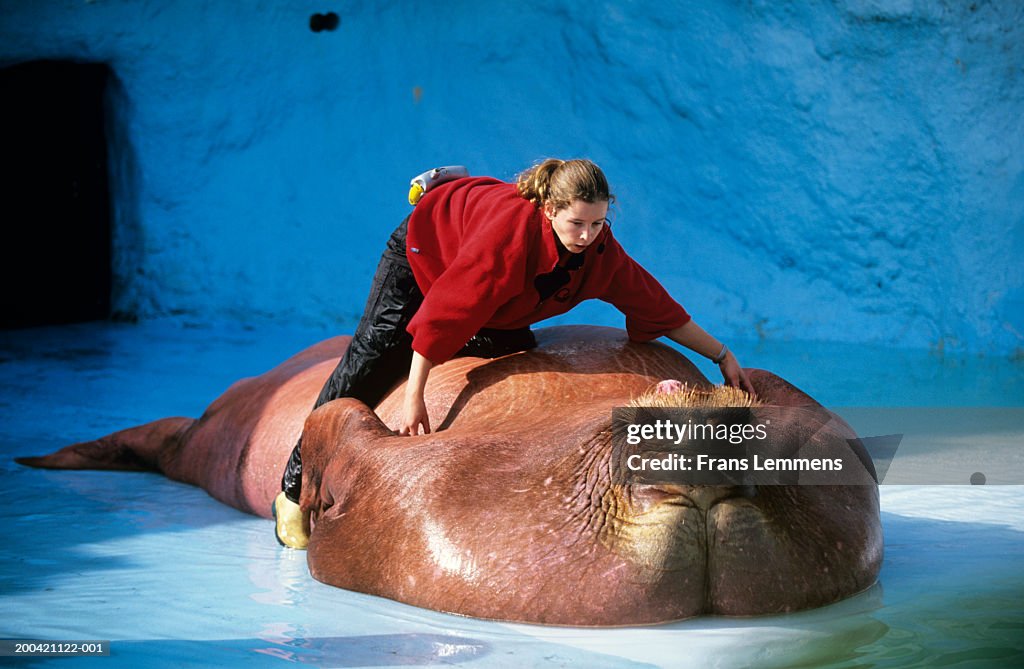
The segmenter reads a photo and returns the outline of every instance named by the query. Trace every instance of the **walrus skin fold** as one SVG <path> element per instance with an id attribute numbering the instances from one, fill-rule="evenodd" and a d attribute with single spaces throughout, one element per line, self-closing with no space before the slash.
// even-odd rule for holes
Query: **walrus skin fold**
<path id="1" fill-rule="evenodd" d="M 537 349 L 496 359 L 456 358 L 432 370 L 425 397 L 434 433 L 400 438 L 385 426 L 398 424 L 405 384 L 399 385 L 373 410 L 354 399 L 338 399 L 309 414 L 320 389 L 350 341 L 339 336 L 310 347 L 262 375 L 237 381 L 198 418 L 168 418 L 67 447 L 49 456 L 19 459 L 23 464 L 47 468 L 152 470 L 205 489 L 216 499 L 247 512 L 267 517 L 291 448 L 303 432 L 304 478 L 301 505 L 311 510 L 312 530 L 307 559 L 313 577 L 325 583 L 422 607 L 482 618 L 559 625 L 612 626 L 660 623 L 704 614 L 747 615 L 781 613 L 825 605 L 862 591 L 875 583 L 883 556 L 877 484 L 738 487 L 612 484 L 608 467 L 611 412 L 669 377 L 699 387 L 712 386 L 693 364 L 669 346 L 629 342 L 623 330 L 568 325 L 537 330 Z M 820 406 L 812 398 L 768 371 L 748 370 L 760 400 L 768 406 Z M 845 423 L 815 435 L 836 450 L 859 447 Z"/>

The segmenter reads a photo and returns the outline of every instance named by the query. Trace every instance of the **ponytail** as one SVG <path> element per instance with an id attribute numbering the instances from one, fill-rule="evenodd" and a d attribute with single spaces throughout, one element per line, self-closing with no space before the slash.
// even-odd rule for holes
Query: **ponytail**
<path id="1" fill-rule="evenodd" d="M 521 173 L 517 178 L 517 189 L 520 196 L 530 201 L 536 206 L 551 205 L 557 210 L 567 207 L 576 199 L 591 203 L 598 201 L 614 202 L 614 197 L 609 191 L 608 183 L 601 169 L 590 160 L 582 159 L 564 160 L 549 158 Z"/>

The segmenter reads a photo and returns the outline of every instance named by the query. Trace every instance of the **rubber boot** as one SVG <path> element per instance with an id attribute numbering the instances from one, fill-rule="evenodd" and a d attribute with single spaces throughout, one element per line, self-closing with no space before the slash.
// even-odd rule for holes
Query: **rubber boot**
<path id="1" fill-rule="evenodd" d="M 303 511 L 300 506 L 287 498 L 282 491 L 275 499 L 272 507 L 272 511 L 276 524 L 276 536 L 278 543 L 285 547 L 301 550 L 306 549 L 309 541 L 309 513 Z"/>

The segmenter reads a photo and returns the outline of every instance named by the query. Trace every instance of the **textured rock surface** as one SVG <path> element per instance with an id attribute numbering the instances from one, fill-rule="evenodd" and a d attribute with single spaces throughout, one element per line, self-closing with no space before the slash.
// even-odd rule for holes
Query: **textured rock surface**
<path id="1" fill-rule="evenodd" d="M 374 3 L 343 5 L 284 2 L 232 3 L 151 1 L 14 2 L 0 10 L 0 65 L 45 58 L 109 63 L 117 79 L 109 92 L 115 207 L 115 305 L 121 312 L 192 319 L 291 320 L 349 328 L 360 311 L 381 244 L 404 213 L 408 178 L 434 164 L 465 163 L 476 173 L 507 177 L 545 155 L 588 155 L 604 166 L 617 193 L 616 234 L 707 328 L 722 336 L 886 342 L 900 345 L 1010 354 L 1024 347 L 1024 64 L 1024 5 L 1014 2 L 847 1 L 809 7 L 782 3 L 602 4 Z M 599 305 L 580 308 L 567 319 L 622 324 L 615 310 Z M 337 31 L 313 33 L 309 16 L 330 10 L 341 16 Z"/>

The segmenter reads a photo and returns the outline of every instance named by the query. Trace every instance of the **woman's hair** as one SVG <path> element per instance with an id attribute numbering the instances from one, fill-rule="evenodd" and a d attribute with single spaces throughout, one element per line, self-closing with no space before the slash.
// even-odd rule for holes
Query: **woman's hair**
<path id="1" fill-rule="evenodd" d="M 577 199 L 590 203 L 601 201 L 614 202 L 614 197 L 609 191 L 609 187 L 605 176 L 599 167 L 590 160 L 584 159 L 561 160 L 550 158 L 520 173 L 517 178 L 517 187 L 519 195 L 539 206 L 549 204 L 556 210 L 564 209 Z"/>

